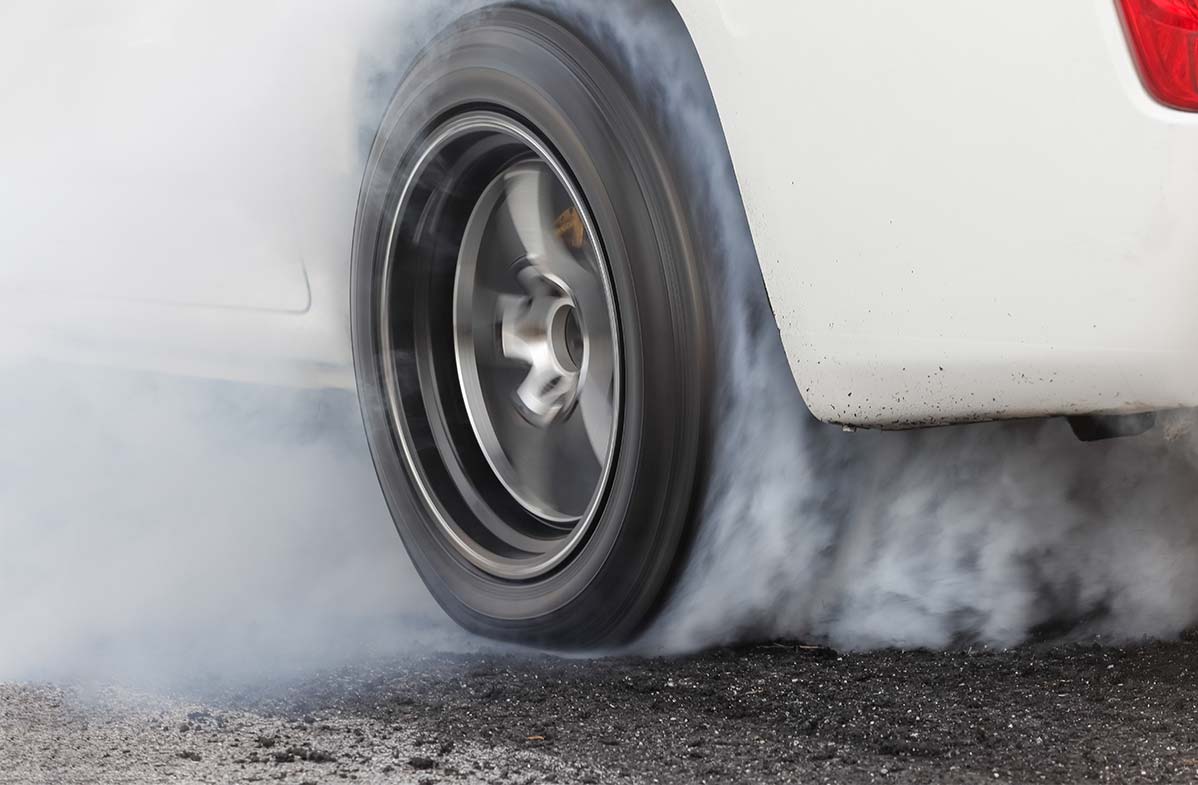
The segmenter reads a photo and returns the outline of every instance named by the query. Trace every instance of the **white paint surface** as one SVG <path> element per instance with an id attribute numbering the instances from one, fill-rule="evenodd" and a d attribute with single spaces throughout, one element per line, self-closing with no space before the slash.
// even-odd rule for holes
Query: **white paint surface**
<path id="1" fill-rule="evenodd" d="M 704 60 L 721 112 L 763 270 L 796 378 L 810 408 L 822 419 L 860 425 L 899 426 L 1030 415 L 1140 410 L 1198 404 L 1198 220 L 1198 117 L 1155 106 L 1136 79 L 1112 0 L 920 0 L 676 0 Z M 0 203 L 6 218 L 0 241 L 0 312 L 7 353 L 35 345 L 39 354 L 195 374 L 305 384 L 352 385 L 347 328 L 348 253 L 360 162 L 353 94 L 362 21 L 332 5 L 318 18 L 290 13 L 288 3 L 257 3 L 230 26 L 205 3 L 110 0 L 92 5 L 16 3 L 0 11 L 0 96 L 6 120 L 0 134 Z M 194 152 L 177 149 L 179 139 L 201 140 Z M 326 209 L 334 192 L 344 211 Z M 281 56 L 277 36 L 294 42 Z"/>
<path id="2" fill-rule="evenodd" d="M 1112 0 L 1013 0 L 1009 2 L 853 0 L 677 0 L 705 63 L 726 130 L 769 291 L 796 378 L 810 407 L 822 419 L 862 425 L 903 425 L 1042 414 L 1120 411 L 1198 405 L 1198 220 L 1198 117 L 1153 105 L 1136 78 Z"/>

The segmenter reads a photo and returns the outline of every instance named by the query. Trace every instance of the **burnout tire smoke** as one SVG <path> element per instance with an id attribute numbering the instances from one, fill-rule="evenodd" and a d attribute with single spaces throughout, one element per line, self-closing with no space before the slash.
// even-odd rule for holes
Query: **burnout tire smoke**
<path id="1" fill-rule="evenodd" d="M 493 637 L 569 648 L 625 642 L 643 627 L 677 575 L 705 487 L 717 349 L 713 328 L 713 291 L 721 288 L 710 218 L 699 207 L 705 184 L 686 160 L 686 137 L 668 132 L 683 125 L 665 102 L 654 104 L 619 48 L 596 28 L 551 7 L 502 6 L 467 14 L 435 39 L 415 60 L 388 106 L 370 154 L 359 203 L 354 246 L 352 294 L 355 369 L 371 452 L 393 519 L 420 574 L 440 604 L 463 627 Z M 529 400 L 520 394 L 539 371 L 536 363 L 512 361 L 510 324 L 540 309 L 580 321 L 579 351 L 554 353 L 552 317 L 541 332 L 553 367 L 577 371 L 577 401 Z M 610 376 L 610 434 L 597 433 L 585 404 Z M 580 410 L 595 456 L 589 460 L 553 434 L 580 427 L 571 407 Z M 679 22 L 667 5 L 643 5 L 643 22 L 676 36 Z M 587 266 L 591 276 L 565 283 L 545 257 L 555 255 L 566 266 Z M 611 374 L 592 374 L 607 343 Z M 533 182 L 532 204 L 521 204 L 521 181 Z M 602 325 L 602 295 L 607 294 L 610 323 Z M 556 392 L 561 373 L 536 392 Z M 583 490 L 558 493 L 562 483 L 577 483 Z M 546 419 L 529 417 L 540 402 Z"/>

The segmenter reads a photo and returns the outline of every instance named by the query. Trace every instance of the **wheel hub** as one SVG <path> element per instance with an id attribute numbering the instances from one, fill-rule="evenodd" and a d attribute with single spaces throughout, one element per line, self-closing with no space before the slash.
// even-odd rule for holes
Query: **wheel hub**
<path id="1" fill-rule="evenodd" d="M 510 360 L 527 365 L 529 371 L 515 392 L 515 400 L 526 419 L 539 427 L 546 427 L 569 416 L 578 398 L 582 363 L 586 349 L 586 339 L 579 324 L 577 306 L 565 286 L 541 275 L 531 266 L 523 268 L 518 278 L 528 291 L 528 297 L 510 297 L 500 302 L 501 343 L 503 355 Z"/>

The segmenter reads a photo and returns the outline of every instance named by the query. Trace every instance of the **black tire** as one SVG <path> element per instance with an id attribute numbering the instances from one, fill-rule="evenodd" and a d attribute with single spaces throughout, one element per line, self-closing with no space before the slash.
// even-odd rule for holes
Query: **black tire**
<path id="1" fill-rule="evenodd" d="M 697 213 L 687 201 L 689 181 L 655 116 L 618 62 L 562 20 L 543 10 L 500 6 L 470 15 L 440 35 L 408 71 L 385 114 L 370 155 L 358 207 L 352 271 L 352 326 L 356 376 L 368 439 L 385 499 L 413 562 L 437 601 L 461 625 L 484 636 L 552 647 L 592 647 L 622 643 L 637 633 L 661 602 L 679 562 L 700 503 L 708 445 L 714 350 L 706 284 L 712 263 L 702 255 Z M 451 543 L 442 520 L 467 529 L 475 516 L 513 516 L 510 503 L 496 501 L 487 510 L 460 479 L 476 477 L 478 445 L 451 436 L 461 415 L 460 393 L 433 361 L 414 360 L 422 350 L 403 341 L 438 343 L 435 315 L 444 311 L 445 281 L 461 236 L 451 218 L 479 195 L 443 171 L 444 192 L 412 195 L 430 136 L 464 112 L 490 111 L 528 128 L 560 159 L 590 212 L 610 273 L 623 358 L 622 406 L 611 469 L 587 537 L 552 571 L 519 581 L 495 576 L 469 560 Z M 425 378 L 407 389 L 387 376 L 384 346 L 392 346 L 394 379 L 406 373 Z M 454 168 L 451 152 L 438 152 L 437 165 Z M 401 301 L 384 323 L 382 302 Z M 395 239 L 409 225 L 412 240 Z"/>

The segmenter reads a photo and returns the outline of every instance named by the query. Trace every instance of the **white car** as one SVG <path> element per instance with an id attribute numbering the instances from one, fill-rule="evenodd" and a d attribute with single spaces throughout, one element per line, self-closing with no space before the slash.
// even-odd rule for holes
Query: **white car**
<path id="1" fill-rule="evenodd" d="M 1152 412 L 1198 405 L 1198 0 L 918 0 L 622 0 L 618 2 L 477 2 L 452 14 L 386 91 L 390 97 L 370 148 L 357 204 L 351 262 L 314 276 L 281 246 L 259 248 L 260 264 L 228 269 L 240 288 L 192 281 L 193 306 L 221 306 L 186 316 L 206 349 L 157 348 L 162 368 L 356 388 L 381 487 L 412 559 L 437 600 L 459 623 L 481 634 L 552 646 L 591 646 L 625 641 L 641 629 L 670 587 L 708 486 L 711 448 L 717 441 L 746 335 L 780 336 L 800 393 L 817 419 L 849 427 L 906 428 L 1009 418 L 1067 415 L 1085 438 L 1135 432 Z M 96 322 L 128 323 L 127 305 L 96 305 Z M 340 329 L 340 300 L 348 286 L 353 336 Z"/>

